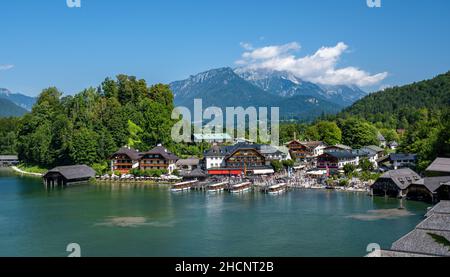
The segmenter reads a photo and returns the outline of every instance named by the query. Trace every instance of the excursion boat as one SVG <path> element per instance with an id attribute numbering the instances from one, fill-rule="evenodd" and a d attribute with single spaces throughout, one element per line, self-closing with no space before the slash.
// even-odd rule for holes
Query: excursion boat
<path id="1" fill-rule="evenodd" d="M 192 186 L 199 181 L 195 180 L 194 180 L 192 181 L 183 182 L 172 185 L 171 190 L 173 192 L 179 192 L 187 190 L 191 190 Z"/>
<path id="2" fill-rule="evenodd" d="M 281 183 L 279 184 L 273 185 L 268 188 L 267 193 L 270 194 L 274 195 L 276 194 L 280 194 L 286 191 L 287 187 L 287 184 L 285 183 Z"/>
<path id="3" fill-rule="evenodd" d="M 220 192 L 224 191 L 228 183 L 229 182 L 220 182 L 222 183 L 211 184 L 207 186 L 206 190 L 211 193 Z"/>
<path id="4" fill-rule="evenodd" d="M 232 193 L 242 193 L 250 190 L 251 188 L 251 182 L 245 182 L 231 186 L 230 191 Z"/>

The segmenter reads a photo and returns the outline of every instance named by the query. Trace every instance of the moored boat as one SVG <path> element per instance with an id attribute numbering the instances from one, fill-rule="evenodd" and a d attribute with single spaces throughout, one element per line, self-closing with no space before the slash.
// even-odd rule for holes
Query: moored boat
<path id="1" fill-rule="evenodd" d="M 209 192 L 213 193 L 216 192 L 220 192 L 224 191 L 228 183 L 229 182 L 219 182 L 221 183 L 217 183 L 208 185 L 206 189 L 208 193 Z"/>
<path id="2" fill-rule="evenodd" d="M 250 190 L 252 185 L 251 182 L 244 182 L 242 183 L 236 184 L 231 186 L 230 191 L 232 193 L 242 193 Z"/>
<path id="3" fill-rule="evenodd" d="M 287 188 L 287 184 L 285 183 L 281 183 L 279 184 L 273 185 L 268 188 L 267 191 L 268 194 L 279 194 L 285 192 Z"/>
<path id="4" fill-rule="evenodd" d="M 191 190 L 192 186 L 199 181 L 195 180 L 194 180 L 192 181 L 183 182 L 172 185 L 171 190 L 173 192 L 179 192 L 187 190 Z"/>

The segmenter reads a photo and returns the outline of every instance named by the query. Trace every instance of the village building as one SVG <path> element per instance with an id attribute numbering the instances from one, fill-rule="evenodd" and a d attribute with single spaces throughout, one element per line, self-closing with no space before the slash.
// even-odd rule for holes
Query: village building
<path id="1" fill-rule="evenodd" d="M 408 191 L 408 187 L 412 184 L 421 180 L 420 176 L 412 170 L 408 168 L 401 168 L 403 169 L 392 170 L 385 173 L 371 186 L 371 190 L 373 195 L 384 196 L 388 196 L 402 198 L 407 196 Z"/>
<path id="2" fill-rule="evenodd" d="M 204 154 L 205 158 L 205 164 L 209 175 L 225 175 L 272 174 L 274 173 L 273 169 L 270 165 L 270 161 L 276 159 L 282 159 L 286 157 L 284 153 L 276 148 L 269 146 L 245 143 L 239 143 L 232 146 L 221 146 L 215 145 Z"/>
<path id="3" fill-rule="evenodd" d="M 293 160 L 298 162 L 303 161 L 306 159 L 309 153 L 307 147 L 297 140 L 295 140 L 288 142 L 286 145 L 288 148 L 290 152 L 291 156 Z"/>
<path id="4" fill-rule="evenodd" d="M 115 153 L 110 156 L 111 166 L 111 171 L 114 172 L 119 172 L 122 174 L 128 174 L 131 170 L 135 169 L 139 169 L 139 165 L 140 155 L 138 151 L 132 148 L 126 146 L 121 148 Z"/>
<path id="5" fill-rule="evenodd" d="M 385 148 L 386 148 L 387 144 L 387 142 L 384 136 L 380 133 L 378 133 L 377 138 L 379 142 L 379 146 Z"/>
<path id="6" fill-rule="evenodd" d="M 378 164 L 389 164 L 389 167 L 396 169 L 408 167 L 411 168 L 415 167 L 417 162 L 417 155 L 415 154 L 393 153 L 381 158 L 377 160 Z"/>
<path id="7" fill-rule="evenodd" d="M 422 178 L 417 177 L 418 175 L 408 168 L 390 171 L 384 174 L 372 187 L 375 195 L 386 195 L 386 186 L 389 191 L 387 195 L 401 197 L 405 197 L 408 199 L 423 201 L 431 203 L 436 203 L 442 200 L 450 200 L 450 173 L 446 177 L 444 172 L 440 172 L 440 174 L 434 174 L 437 172 L 429 170 L 440 170 L 445 171 L 445 167 L 441 167 L 443 160 L 439 157 L 434 163 L 434 165 L 429 167 L 425 173 L 426 177 Z M 391 180 L 385 180 L 387 176 L 391 176 Z M 398 187 L 396 188 L 392 186 L 393 183 Z M 389 182 L 391 186 L 387 186 Z"/>
<path id="8" fill-rule="evenodd" d="M 186 180 L 197 180 L 201 181 L 205 180 L 208 176 L 201 168 L 197 168 L 189 172 L 184 175 L 183 174 L 183 179 Z"/>
<path id="9" fill-rule="evenodd" d="M 391 141 L 393 142 L 389 142 L 387 146 L 388 146 L 388 148 L 392 150 L 396 150 L 399 146 L 399 144 L 395 141 Z"/>
<path id="10" fill-rule="evenodd" d="M 278 147 L 269 145 L 260 145 L 259 148 L 259 152 L 265 157 L 266 161 L 266 163 L 271 163 L 269 162 L 275 160 L 280 161 L 291 160 L 291 156 L 287 147 L 281 146 Z"/>
<path id="11" fill-rule="evenodd" d="M 225 158 L 225 162 L 227 167 L 232 168 L 243 168 L 246 170 L 250 168 L 261 168 L 266 166 L 266 158 L 258 150 L 258 145 L 239 145 Z"/>
<path id="12" fill-rule="evenodd" d="M 391 154 L 389 155 L 389 159 L 394 169 L 396 169 L 406 167 L 415 167 L 417 162 L 417 156 L 416 154 L 412 154 L 394 153 L 396 154 Z"/>
<path id="13" fill-rule="evenodd" d="M 426 170 L 426 175 L 429 176 L 450 176 L 450 158 L 438 158 L 433 161 L 433 162 Z"/>
<path id="14" fill-rule="evenodd" d="M 441 176 L 437 177 L 426 177 L 415 182 L 409 186 L 406 197 L 410 199 L 428 202 L 431 203 L 435 203 L 441 200 L 450 200 L 450 176 Z"/>
<path id="15" fill-rule="evenodd" d="M 372 152 L 360 149 L 356 149 L 351 151 L 354 155 L 358 157 L 358 165 L 361 160 L 366 159 L 370 161 L 376 169 L 378 166 L 378 164 L 376 158 L 377 155 Z"/>
<path id="16" fill-rule="evenodd" d="M 158 146 L 147 152 L 141 154 L 140 164 L 139 166 L 141 170 L 166 170 L 170 175 L 176 168 L 176 162 L 180 159 L 166 148 L 159 144 Z"/>
<path id="17" fill-rule="evenodd" d="M 377 250 L 366 256 L 369 257 L 450 257 L 450 248 L 444 241 L 450 241 L 450 201 L 441 201 L 426 214 L 425 219 L 416 226 L 412 231 L 393 243 L 391 249 L 387 250 Z"/>
<path id="18" fill-rule="evenodd" d="M 361 148 L 363 150 L 376 155 L 375 158 L 377 160 L 384 156 L 384 149 L 383 149 L 379 147 L 374 145 L 369 145 L 371 146 L 365 146 Z"/>
<path id="19" fill-rule="evenodd" d="M 304 161 L 310 159 L 316 158 L 324 153 L 327 146 L 326 144 L 320 141 L 315 141 L 301 142 L 297 140 L 289 141 L 286 146 L 290 150 L 291 158 L 295 161 L 299 162 Z"/>
<path id="20" fill-rule="evenodd" d="M 204 153 L 205 163 L 205 168 L 208 170 L 213 169 L 222 168 L 226 166 L 225 162 L 225 158 L 230 152 L 234 147 L 235 146 L 225 146 L 213 145 L 211 148 Z"/>
<path id="21" fill-rule="evenodd" d="M 328 152 L 345 151 L 352 151 L 352 147 L 341 144 L 337 144 L 335 145 L 326 147 L 324 151 L 324 152 Z"/>
<path id="22" fill-rule="evenodd" d="M 4 167 L 15 166 L 19 164 L 19 160 L 17 155 L 0 155 L 0 167 Z"/>
<path id="23" fill-rule="evenodd" d="M 47 188 L 62 187 L 87 182 L 91 180 L 91 178 L 95 178 L 95 171 L 91 167 L 84 165 L 74 165 L 72 166 L 63 166 L 54 168 L 48 171 L 43 177 L 44 183 Z"/>
<path id="24" fill-rule="evenodd" d="M 419 254 L 429 256 L 441 256 L 450 257 L 450 249 L 448 245 L 442 242 L 446 240 L 450 242 L 450 201 L 441 201 L 426 214 L 426 219 L 417 225 L 415 229 L 397 241 L 393 243 L 391 251 L 394 251 L 404 253 L 414 253 L 415 255 Z"/>
<path id="25" fill-rule="evenodd" d="M 182 176 L 186 175 L 190 173 L 194 170 L 200 168 L 200 159 L 191 157 L 192 158 L 184 159 L 179 159 L 176 163 L 176 168 L 179 172 L 181 176 Z"/>
<path id="26" fill-rule="evenodd" d="M 328 152 L 323 154 L 318 157 L 317 162 L 317 169 L 327 169 L 331 172 L 335 172 L 339 170 L 343 170 L 344 166 L 348 164 L 351 164 L 357 167 L 358 163 L 358 157 L 349 151 L 337 151 L 333 152 Z"/>

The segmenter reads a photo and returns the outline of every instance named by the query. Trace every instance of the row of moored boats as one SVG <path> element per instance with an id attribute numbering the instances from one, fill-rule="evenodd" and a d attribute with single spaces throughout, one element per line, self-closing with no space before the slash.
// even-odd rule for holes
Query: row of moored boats
<path id="1" fill-rule="evenodd" d="M 252 183 L 248 181 L 230 185 L 229 182 L 221 182 L 209 184 L 204 187 L 205 191 L 212 193 L 217 193 L 225 191 L 235 194 L 244 193 L 250 191 L 252 188 Z M 173 192 L 180 192 L 187 191 L 193 189 L 198 182 L 196 179 L 192 181 L 188 181 L 179 183 L 172 185 L 171 190 Z M 261 190 L 269 194 L 278 194 L 282 193 L 286 191 L 288 187 L 286 183 L 281 183 L 273 185 L 264 188 Z"/>

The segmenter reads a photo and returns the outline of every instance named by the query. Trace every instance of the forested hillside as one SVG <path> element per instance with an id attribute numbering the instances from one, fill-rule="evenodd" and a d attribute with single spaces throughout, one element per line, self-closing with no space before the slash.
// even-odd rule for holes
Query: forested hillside
<path id="1" fill-rule="evenodd" d="M 429 80 L 423 81 L 400 87 L 393 87 L 380 92 L 374 93 L 358 101 L 353 105 L 343 111 L 340 115 L 344 117 L 350 115 L 361 117 L 373 123 L 382 123 L 384 127 L 397 128 L 408 128 L 410 124 L 414 124 L 420 120 L 422 115 L 419 111 L 425 109 L 431 113 L 435 113 L 447 109 L 450 105 L 450 71 Z"/>
<path id="2" fill-rule="evenodd" d="M 296 134 L 298 138 L 308 140 L 322 140 L 330 144 L 342 143 L 355 148 L 370 144 L 377 144 L 377 134 L 381 133 L 388 142 L 395 141 L 401 143 L 398 152 L 418 154 L 419 163 L 416 170 L 422 171 L 437 157 L 450 157 L 450 72 L 429 80 L 419 82 L 404 86 L 387 89 L 367 96 L 335 116 L 329 115 L 321 118 L 311 125 L 294 123 L 282 125 L 280 136 L 284 142 L 288 141 Z"/>
<path id="3" fill-rule="evenodd" d="M 46 167 L 70 164 L 86 164 L 106 168 L 106 159 L 119 148 L 126 144 L 141 150 L 148 150 L 157 144 L 162 143 L 177 150 L 184 146 L 173 145 L 170 134 L 173 123 L 171 116 L 173 108 L 173 96 L 168 86 L 160 84 L 148 87 L 144 80 L 139 80 L 134 77 L 119 75 L 116 80 L 106 79 L 97 89 L 91 88 L 73 96 L 62 97 L 62 93 L 55 88 L 45 89 L 40 95 L 32 111 L 21 119 L 17 134 L 18 142 L 16 148 L 20 158 L 24 163 Z"/>

